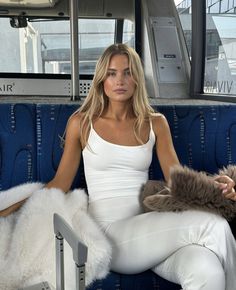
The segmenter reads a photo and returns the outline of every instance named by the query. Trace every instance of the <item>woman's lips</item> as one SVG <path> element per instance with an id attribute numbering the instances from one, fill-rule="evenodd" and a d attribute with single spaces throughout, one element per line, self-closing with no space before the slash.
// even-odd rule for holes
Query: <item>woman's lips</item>
<path id="1" fill-rule="evenodd" d="M 115 89 L 114 91 L 115 93 L 122 94 L 126 92 L 128 90 L 122 89 Z"/>

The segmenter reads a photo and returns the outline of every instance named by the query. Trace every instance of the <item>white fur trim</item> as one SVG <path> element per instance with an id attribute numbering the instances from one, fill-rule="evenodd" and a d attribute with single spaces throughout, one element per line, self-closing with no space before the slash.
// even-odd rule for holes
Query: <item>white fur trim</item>
<path id="1" fill-rule="evenodd" d="M 13 187 L 7 190 L 1 191 L 0 192 L 0 211 L 5 209 L 18 202 L 27 198 L 35 191 L 42 188 L 44 185 L 43 183 L 39 183 L 35 182 L 36 183 L 27 183 Z"/>
<path id="2" fill-rule="evenodd" d="M 105 277 L 109 270 L 109 266 L 111 257 L 111 246 L 104 234 L 97 225 L 87 213 L 87 194 L 82 190 L 75 190 L 65 195 L 60 189 L 43 189 L 35 191 L 19 211 L 5 218 L 0 218 L 0 254 L 1 258 L 0 269 L 0 290 L 14 290 L 20 287 L 24 287 L 44 281 L 47 281 L 55 287 L 55 241 L 53 229 L 53 214 L 56 212 L 62 216 L 74 229 L 80 238 L 82 242 L 88 246 L 88 259 L 86 265 L 86 286 L 96 279 Z M 72 256 L 72 252 L 67 243 L 65 241 L 65 265 L 66 289 L 71 290 L 75 290 L 75 267 Z"/>

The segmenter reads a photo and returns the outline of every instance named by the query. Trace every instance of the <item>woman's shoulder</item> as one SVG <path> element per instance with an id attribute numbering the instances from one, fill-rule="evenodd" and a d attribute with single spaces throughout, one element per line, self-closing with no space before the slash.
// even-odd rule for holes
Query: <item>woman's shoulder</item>
<path id="1" fill-rule="evenodd" d="M 159 133 L 163 132 L 164 131 L 169 130 L 169 127 L 168 122 L 165 116 L 161 113 L 157 112 L 158 113 L 153 113 L 151 117 L 152 126 L 154 131 L 154 132 Z"/>
<path id="2" fill-rule="evenodd" d="M 80 132 L 81 124 L 83 117 L 83 113 L 79 112 L 76 112 L 72 114 L 68 120 L 67 127 L 67 132 L 68 130 L 71 131 Z"/>
<path id="3" fill-rule="evenodd" d="M 67 127 L 67 131 L 68 131 L 74 136 L 79 139 L 82 146 L 82 148 L 84 148 L 87 142 L 88 137 L 90 129 L 90 123 L 85 113 L 83 112 L 74 112 L 70 117 L 68 121 Z"/>
<path id="4" fill-rule="evenodd" d="M 157 112 L 156 112 L 152 114 L 151 117 L 152 124 L 155 126 L 162 125 L 163 123 L 167 123 L 166 117 L 161 113 Z"/>
<path id="5" fill-rule="evenodd" d="M 69 117 L 68 122 L 68 124 L 72 126 L 81 126 L 81 123 L 84 117 L 84 113 L 80 112 L 75 112 Z"/>

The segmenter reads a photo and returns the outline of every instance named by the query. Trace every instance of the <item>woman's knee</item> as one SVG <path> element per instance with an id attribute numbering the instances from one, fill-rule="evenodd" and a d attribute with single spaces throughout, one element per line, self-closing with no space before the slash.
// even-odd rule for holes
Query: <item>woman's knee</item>
<path id="1" fill-rule="evenodd" d="M 195 245 L 190 245 L 183 248 L 176 252 L 175 262 L 176 272 L 177 278 L 183 289 L 188 289 L 217 290 L 225 290 L 225 274 L 222 265 L 217 256 L 213 252 L 206 248 L 201 246 Z"/>
<path id="2" fill-rule="evenodd" d="M 199 287 L 195 289 L 205 289 L 210 290 L 212 289 L 217 290 L 215 289 L 224 290 L 225 288 L 225 275 L 223 267 L 218 258 L 215 254 L 207 249 L 205 249 L 209 252 L 207 255 L 204 253 L 205 258 L 202 258 L 200 267 L 199 267 L 190 273 L 190 279 L 192 279 L 192 283 L 200 286 Z M 194 270 L 194 265 L 196 258 L 192 261 L 193 266 L 192 266 Z M 199 260 L 197 258 L 197 265 L 199 264 Z M 202 288 L 200 288 L 201 285 Z"/>
<path id="3" fill-rule="evenodd" d="M 160 264 L 153 268 L 152 270 L 157 274 L 168 280 L 181 285 L 184 290 L 200 290 L 198 289 L 207 290 L 221 290 L 225 289 L 225 274 L 222 265 L 219 260 L 217 256 L 211 251 L 205 247 L 194 244 L 183 247 L 175 252 Z"/>

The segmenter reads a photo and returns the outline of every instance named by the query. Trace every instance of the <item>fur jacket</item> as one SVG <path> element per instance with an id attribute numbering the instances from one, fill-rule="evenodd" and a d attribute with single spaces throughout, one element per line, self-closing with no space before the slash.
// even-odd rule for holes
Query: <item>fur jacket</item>
<path id="1" fill-rule="evenodd" d="M 232 219 L 236 216 L 236 202 L 225 198 L 222 194 L 222 190 L 218 188 L 217 184 L 214 180 L 214 176 L 210 176 L 203 172 L 198 172 L 185 166 L 176 166 L 171 170 L 170 177 L 168 184 L 162 181 L 149 180 L 143 187 L 141 191 L 141 200 L 145 211 L 182 211 L 191 209 L 202 210 L 212 212 L 220 215 L 227 219 L 228 221 Z M 227 175 L 236 182 L 236 166 L 230 166 L 219 171 L 219 175 Z"/>
<path id="2" fill-rule="evenodd" d="M 67 194 L 57 189 L 42 189 L 43 185 L 39 183 L 34 183 L 30 184 L 24 184 L 0 193 L 0 204 L 1 202 L 1 193 L 7 205 L 7 199 L 11 199 L 9 192 L 20 200 L 20 196 L 30 196 L 21 208 L 16 212 L 6 217 L 0 218 L 0 290 L 12 290 L 38 283 L 44 281 L 48 281 L 51 285 L 55 287 L 56 278 L 55 275 L 55 241 L 53 225 L 53 215 L 55 212 L 61 215 L 72 227 L 80 238 L 83 243 L 88 247 L 88 257 L 86 265 L 86 286 L 96 279 L 104 278 L 108 274 L 111 255 L 111 247 L 110 243 L 103 233 L 87 212 L 87 194 L 82 190 L 75 190 Z M 72 256 L 72 252 L 68 244 L 65 241 L 65 267 L 66 289 L 75 290 L 75 265 Z"/>

